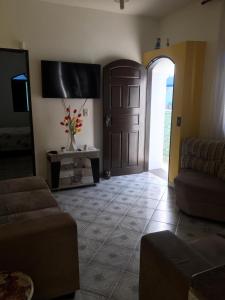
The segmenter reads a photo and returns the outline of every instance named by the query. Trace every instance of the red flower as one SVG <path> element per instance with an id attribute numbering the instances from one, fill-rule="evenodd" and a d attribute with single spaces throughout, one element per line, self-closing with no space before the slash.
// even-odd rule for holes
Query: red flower
<path id="1" fill-rule="evenodd" d="M 64 122 L 60 122 L 61 125 L 64 126 Z"/>
<path id="2" fill-rule="evenodd" d="M 70 131 L 67 129 L 64 131 L 67 133 Z"/>
<path id="3" fill-rule="evenodd" d="M 79 127 L 82 127 L 82 124 L 79 124 Z"/>
<path id="4" fill-rule="evenodd" d="M 76 113 L 77 111 L 77 109 L 73 109 L 75 110 L 72 112 Z"/>
<path id="5" fill-rule="evenodd" d="M 79 112 L 78 117 L 81 117 L 81 113 L 80 114 Z"/>
<path id="6" fill-rule="evenodd" d="M 68 112 L 70 112 L 70 108 L 68 106 L 66 110 Z"/>

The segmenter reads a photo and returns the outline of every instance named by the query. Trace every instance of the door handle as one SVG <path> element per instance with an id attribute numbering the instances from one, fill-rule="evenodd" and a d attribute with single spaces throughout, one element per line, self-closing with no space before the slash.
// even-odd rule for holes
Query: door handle
<path id="1" fill-rule="evenodd" d="M 105 116 L 105 125 L 107 128 L 111 126 L 111 115 L 106 114 L 108 115 Z"/>

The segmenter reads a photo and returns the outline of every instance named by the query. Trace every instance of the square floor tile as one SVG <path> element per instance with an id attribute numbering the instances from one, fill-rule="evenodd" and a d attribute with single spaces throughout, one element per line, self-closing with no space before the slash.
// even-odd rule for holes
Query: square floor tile
<path id="1" fill-rule="evenodd" d="M 94 193 L 93 190 L 89 190 L 88 186 L 87 188 L 85 188 L 81 189 L 76 192 L 77 191 L 74 191 L 75 195 L 80 197 L 87 198 L 89 199 L 93 194 Z"/>
<path id="2" fill-rule="evenodd" d="M 96 199 L 98 198 L 91 197 L 84 206 L 89 207 L 90 209 L 94 208 L 92 209 L 99 210 L 103 210 L 105 206 L 107 206 L 109 204 L 110 200 Z"/>
<path id="3" fill-rule="evenodd" d="M 133 186 L 129 188 L 127 186 L 126 188 L 121 190 L 121 194 L 128 196 L 133 196 L 140 197 L 142 193 L 142 189 L 140 188 L 134 188 Z"/>
<path id="4" fill-rule="evenodd" d="M 82 235 L 82 234 L 84 231 L 90 224 L 89 222 L 78 220 L 80 219 L 76 219 L 76 220 L 78 235 Z"/>
<path id="5" fill-rule="evenodd" d="M 154 199 L 148 198 L 144 196 L 141 196 L 140 199 L 139 197 L 135 203 L 136 206 L 145 207 L 154 209 L 158 206 L 159 202 L 159 201 Z"/>
<path id="6" fill-rule="evenodd" d="M 122 194 L 117 195 L 114 199 L 114 202 L 118 202 L 123 204 L 130 205 L 136 202 L 139 196 L 132 196 L 121 193 Z"/>
<path id="7" fill-rule="evenodd" d="M 113 230 L 115 228 L 111 226 L 107 226 L 102 224 L 101 224 L 94 223 L 90 224 L 84 232 L 83 235 L 84 236 L 91 239 L 95 240 L 104 241 L 110 234 Z"/>
<path id="8" fill-rule="evenodd" d="M 74 300 L 105 300 L 107 299 L 103 296 L 93 293 L 81 290 L 80 290 L 76 292 L 76 295 Z M 69 300 L 68 298 L 67 300 Z"/>
<path id="9" fill-rule="evenodd" d="M 192 217 L 187 215 L 183 213 L 180 213 L 180 220 L 178 225 L 183 227 L 192 228 L 193 230 L 196 228 L 201 228 L 211 230 L 217 232 L 219 232 L 223 230 L 225 226 L 224 225 L 223 223 L 214 222 L 209 220 L 202 219 L 197 217 Z"/>
<path id="10" fill-rule="evenodd" d="M 163 186 L 167 186 L 167 182 L 165 180 L 153 175 L 154 176 L 150 176 L 149 179 L 149 184 Z"/>
<path id="11" fill-rule="evenodd" d="M 153 221 L 156 221 L 164 223 L 168 223 L 174 225 L 176 225 L 179 219 L 179 214 L 175 212 L 165 211 L 160 210 L 156 210 L 153 215 L 152 218 Z"/>
<path id="12" fill-rule="evenodd" d="M 160 201 L 157 207 L 157 210 L 163 210 L 167 211 L 178 212 L 179 210 L 175 203 L 170 201 Z"/>
<path id="13" fill-rule="evenodd" d="M 150 233 L 162 231 L 167 230 L 171 230 L 169 231 L 175 232 L 176 228 L 176 226 L 171 224 L 165 223 L 154 221 L 150 221 L 150 222 L 146 229 L 145 230 L 145 234 L 149 234 Z"/>
<path id="14" fill-rule="evenodd" d="M 159 189 L 157 190 L 154 188 L 153 190 L 151 185 L 150 187 L 144 190 L 143 191 L 142 196 L 144 196 L 152 199 L 159 200 L 162 198 L 164 192 L 163 188 L 159 187 Z"/>
<path id="15" fill-rule="evenodd" d="M 73 206 L 66 204 L 62 203 L 64 204 L 61 203 L 58 203 L 61 210 L 63 210 L 65 212 L 70 212 L 75 208 Z"/>
<path id="16" fill-rule="evenodd" d="M 172 201 L 174 202 L 176 198 L 176 197 L 175 193 L 174 188 L 169 188 L 171 187 L 167 188 L 165 192 L 162 197 L 162 200 L 167 201 Z"/>
<path id="17" fill-rule="evenodd" d="M 137 232 L 133 231 L 127 230 L 119 226 L 111 233 L 111 234 L 109 238 L 106 240 L 106 244 L 108 245 L 110 244 L 118 246 L 122 246 L 127 248 L 134 249 L 138 241 L 141 237 L 141 234 Z"/>
<path id="18" fill-rule="evenodd" d="M 121 187 L 116 186 L 118 185 L 110 184 L 106 185 L 102 184 L 101 187 L 102 191 L 105 191 L 117 194 L 120 193 L 121 189 Z"/>
<path id="19" fill-rule="evenodd" d="M 188 241 L 190 241 L 204 237 L 205 237 L 211 234 L 211 233 L 207 228 L 199 227 L 196 226 L 195 228 L 191 227 L 190 228 L 188 227 L 178 226 L 176 231 L 176 235 L 183 240 Z"/>
<path id="20" fill-rule="evenodd" d="M 106 225 L 114 227 L 115 226 L 119 223 L 123 216 L 118 214 L 113 213 L 113 214 L 109 212 L 104 211 L 100 213 L 95 220 L 95 223 L 100 224 Z"/>
<path id="21" fill-rule="evenodd" d="M 154 209 L 139 207 L 141 206 L 133 206 L 128 210 L 127 215 L 130 216 L 140 218 L 144 218 L 149 220 L 152 216 L 154 212 Z"/>
<path id="22" fill-rule="evenodd" d="M 70 197 L 68 203 L 69 204 L 75 208 L 75 207 L 80 206 L 88 206 L 88 204 L 90 200 L 91 199 L 84 198 L 80 196 L 72 196 L 74 197 Z"/>
<path id="23" fill-rule="evenodd" d="M 139 277 L 138 275 L 126 272 L 123 275 L 122 279 L 119 284 L 118 286 L 113 293 L 111 300 L 138 300 L 139 281 Z"/>
<path id="24" fill-rule="evenodd" d="M 78 246 L 79 260 L 84 262 L 88 263 L 90 260 L 99 249 L 101 247 L 102 243 L 102 242 L 94 240 L 89 239 L 91 238 L 79 237 L 78 242 Z"/>
<path id="25" fill-rule="evenodd" d="M 132 217 L 128 216 L 127 216 L 121 221 L 120 226 L 120 227 L 125 229 L 130 230 L 136 231 L 142 233 L 149 221 L 148 219 Z"/>
<path id="26" fill-rule="evenodd" d="M 90 222 L 94 221 L 99 211 L 97 210 L 91 209 L 87 207 L 78 207 L 70 211 L 71 216 L 75 218 L 75 220 L 78 219 L 85 221 Z"/>
<path id="27" fill-rule="evenodd" d="M 130 206 L 117 202 L 111 202 L 109 205 L 104 208 L 104 211 L 111 213 L 121 214 L 123 215 L 128 211 L 129 207 Z"/>
<path id="28" fill-rule="evenodd" d="M 113 199 L 117 193 L 113 192 L 111 192 L 103 190 L 104 191 L 98 192 L 93 192 L 91 195 L 91 197 L 93 197 L 97 199 L 101 199 L 105 201 L 109 201 Z"/>
<path id="29" fill-rule="evenodd" d="M 132 250 L 119 246 L 111 245 L 107 245 L 105 244 L 97 253 L 93 260 L 96 262 L 106 265 L 112 266 L 117 268 L 121 270 L 124 269 L 132 254 Z"/>
<path id="30" fill-rule="evenodd" d="M 112 292 L 119 280 L 120 276 L 120 272 L 114 268 L 96 263 L 94 263 L 89 265 L 89 266 L 83 274 L 81 278 L 81 289 L 96 293 L 97 293 L 106 297 L 109 297 L 112 293 Z"/>
<path id="31" fill-rule="evenodd" d="M 139 275 L 140 265 L 140 252 L 138 251 L 134 251 L 134 252 L 129 263 L 127 267 L 127 271 Z"/>

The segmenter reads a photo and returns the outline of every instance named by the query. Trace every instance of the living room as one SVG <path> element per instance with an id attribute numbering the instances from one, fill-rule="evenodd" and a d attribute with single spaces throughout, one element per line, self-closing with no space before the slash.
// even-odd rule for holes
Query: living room
<path id="1" fill-rule="evenodd" d="M 75 1 L 45 0 L 1 0 L 0 5 L 0 48 L 5 49 L 14 49 L 28 52 L 29 77 L 32 112 L 32 121 L 36 175 L 48 180 L 49 163 L 46 153 L 50 151 L 60 151 L 68 146 L 68 136 L 60 124 L 65 115 L 65 105 L 73 110 L 81 110 L 82 130 L 75 136 L 77 148 L 98 149 L 99 169 L 101 174 L 110 177 L 110 172 L 104 174 L 105 146 L 103 121 L 105 123 L 104 98 L 104 78 L 103 69 L 112 63 L 122 60 L 133 61 L 146 71 L 151 61 L 145 58 L 154 56 L 157 50 L 157 57 L 176 52 L 180 46 L 188 57 L 189 42 L 205 42 L 204 62 L 198 64 L 202 57 L 196 45 L 196 52 L 190 53 L 189 60 L 196 55 L 198 61 L 192 71 L 185 69 L 184 74 L 194 75 L 197 71 L 202 81 L 196 88 L 194 79 L 187 83 L 186 79 L 177 76 L 175 62 L 175 93 L 182 87 L 194 91 L 190 98 L 194 103 L 198 101 L 198 108 L 195 113 L 195 103 L 188 113 L 189 123 L 185 123 L 185 115 L 174 115 L 174 127 L 178 117 L 182 116 L 184 123 L 179 146 L 175 145 L 172 149 L 181 149 L 181 141 L 188 136 L 204 139 L 225 139 L 221 133 L 223 120 L 218 115 L 222 109 L 221 82 L 217 79 L 222 77 L 218 65 L 222 65 L 218 59 L 224 41 L 221 35 L 224 18 L 224 1 L 220 0 L 202 1 L 198 0 L 168 1 L 142 1 L 134 0 L 126 1 L 122 10 L 119 1 L 109 0 Z M 179 157 L 173 150 L 170 158 L 169 188 L 167 180 L 145 169 L 141 172 L 116 176 L 111 172 L 111 179 L 101 179 L 95 186 L 54 191 L 53 196 L 61 209 L 72 216 L 77 223 L 78 229 L 78 250 L 80 269 L 80 290 L 73 299 L 138 299 L 140 241 L 143 235 L 168 229 L 186 242 L 224 231 L 223 205 L 221 205 L 221 214 L 210 215 L 212 208 L 208 206 L 206 219 L 201 214 L 202 207 L 198 207 L 197 218 L 193 213 L 191 205 L 185 203 L 186 199 L 181 196 L 180 207 L 177 207 L 173 181 L 177 174 Z M 41 61 L 49 61 L 94 64 L 101 65 L 101 77 L 100 96 L 96 99 L 87 99 L 84 106 L 85 97 L 78 99 L 58 99 L 42 97 L 42 74 Z M 27 274 L 33 279 L 34 291 L 33 299 L 45 299 L 45 292 L 38 294 L 36 283 L 31 274 Z M 150 299 L 148 292 L 144 295 L 141 290 L 139 300 Z M 48 194 L 49 205 L 45 209 L 55 210 Z M 188 131 L 195 122 L 198 133 Z M 157 38 L 160 38 L 160 49 L 155 49 Z M 46 189 L 45 183 L 38 183 L 39 189 Z M 189 299 L 173 295 L 171 299 Z M 159 297 L 156 293 L 151 299 L 164 299 Z M 54 297 L 65 295 L 58 293 L 53 293 Z M 22 177 L 15 171 L 14 177 Z M 47 295 L 52 295 L 45 287 Z M 69 288 L 67 294 L 73 294 Z M 12 271 L 25 271 L 17 269 Z"/>

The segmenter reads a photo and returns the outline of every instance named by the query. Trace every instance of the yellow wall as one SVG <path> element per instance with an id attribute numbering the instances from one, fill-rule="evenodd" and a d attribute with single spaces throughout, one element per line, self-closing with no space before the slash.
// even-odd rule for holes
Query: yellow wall
<path id="1" fill-rule="evenodd" d="M 201 5 L 201 0 L 192 0 L 189 4 L 178 10 L 175 10 L 170 14 L 164 17 L 160 21 L 160 32 L 159 36 L 164 44 L 166 43 L 166 38 L 169 38 L 171 44 L 176 44 L 185 41 L 206 41 L 207 43 L 203 80 L 203 90 L 202 95 L 204 102 L 201 108 L 200 136 L 207 138 L 212 137 L 212 129 L 211 116 L 212 108 L 215 104 L 214 99 L 215 87 L 214 85 L 216 73 L 216 66 L 218 46 L 219 33 L 221 21 L 222 13 L 224 9 L 225 0 L 216 0 L 209 2 L 205 5 Z"/>
<path id="2" fill-rule="evenodd" d="M 150 67 L 152 62 L 161 57 L 169 57 L 175 64 L 175 80 L 173 104 L 172 124 L 171 143 L 169 177 L 169 183 L 173 185 L 174 178 L 177 176 L 179 168 L 180 148 L 181 140 L 189 136 L 199 136 L 200 116 L 201 97 L 202 89 L 202 82 L 205 51 L 205 42 L 184 42 L 165 48 L 151 51 L 144 54 L 143 62 L 146 67 Z M 178 115 L 182 117 L 182 123 L 181 127 L 177 127 L 176 123 Z M 146 100 L 150 102 L 150 99 Z"/>

